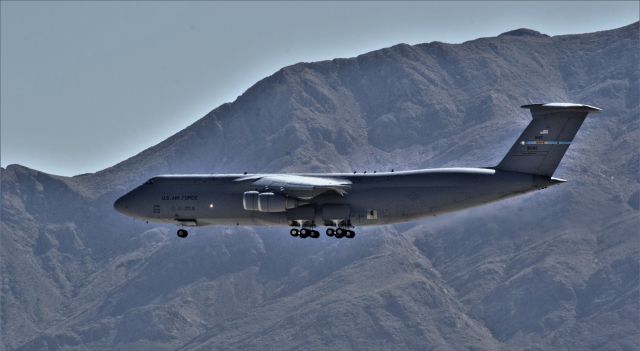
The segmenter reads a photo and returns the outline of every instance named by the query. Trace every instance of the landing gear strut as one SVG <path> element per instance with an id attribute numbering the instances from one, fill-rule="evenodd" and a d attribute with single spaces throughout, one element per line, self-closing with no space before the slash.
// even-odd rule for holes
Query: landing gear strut
<path id="1" fill-rule="evenodd" d="M 184 229 L 178 229 L 177 234 L 178 237 L 182 238 L 186 238 L 188 235 L 188 231 Z"/>

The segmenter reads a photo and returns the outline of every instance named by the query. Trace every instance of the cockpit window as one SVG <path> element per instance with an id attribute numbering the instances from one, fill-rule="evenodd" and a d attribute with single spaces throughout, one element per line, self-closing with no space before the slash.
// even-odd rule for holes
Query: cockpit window
<path id="1" fill-rule="evenodd" d="M 153 184 L 153 180 L 151 179 L 147 181 L 143 184 L 148 185 Z"/>

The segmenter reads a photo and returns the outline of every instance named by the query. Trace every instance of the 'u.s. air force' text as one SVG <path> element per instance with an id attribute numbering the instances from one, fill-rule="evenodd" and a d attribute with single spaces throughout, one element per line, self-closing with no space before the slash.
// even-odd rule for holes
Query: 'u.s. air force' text
<path id="1" fill-rule="evenodd" d="M 162 195 L 161 200 L 165 201 L 169 200 L 170 201 L 179 201 L 177 200 L 186 201 L 190 201 L 188 200 L 197 201 L 198 199 L 198 195 L 191 194 L 187 194 L 185 195 Z"/>

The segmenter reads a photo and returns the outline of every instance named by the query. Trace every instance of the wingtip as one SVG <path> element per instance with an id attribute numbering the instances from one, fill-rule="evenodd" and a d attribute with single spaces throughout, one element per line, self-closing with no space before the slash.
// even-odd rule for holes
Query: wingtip
<path id="1" fill-rule="evenodd" d="M 559 178 L 553 177 L 551 177 L 550 180 L 555 184 L 567 182 L 567 180 Z"/>

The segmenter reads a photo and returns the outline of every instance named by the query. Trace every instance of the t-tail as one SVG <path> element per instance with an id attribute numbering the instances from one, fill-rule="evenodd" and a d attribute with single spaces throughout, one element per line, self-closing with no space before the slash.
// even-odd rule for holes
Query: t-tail
<path id="1" fill-rule="evenodd" d="M 587 105 L 568 103 L 527 104 L 521 107 L 530 109 L 533 119 L 501 162 L 495 169 L 499 170 L 525 173 L 551 177 L 556 169 L 587 115 L 591 112 L 598 112 L 602 109 Z"/>

